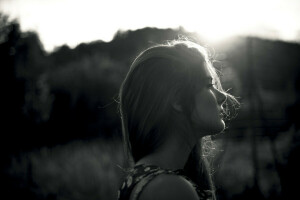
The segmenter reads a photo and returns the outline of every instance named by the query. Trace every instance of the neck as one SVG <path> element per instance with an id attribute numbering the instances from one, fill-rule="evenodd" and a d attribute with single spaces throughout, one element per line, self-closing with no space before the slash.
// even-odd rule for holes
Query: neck
<path id="1" fill-rule="evenodd" d="M 155 152 L 144 157 L 137 162 L 136 165 L 141 164 L 151 165 L 155 165 L 165 169 L 169 169 L 174 170 L 179 169 L 183 169 L 185 165 L 193 147 L 196 143 L 197 142 L 188 144 L 184 138 L 176 138 L 174 137 L 171 141 L 171 139 L 167 141 L 164 145 Z"/>

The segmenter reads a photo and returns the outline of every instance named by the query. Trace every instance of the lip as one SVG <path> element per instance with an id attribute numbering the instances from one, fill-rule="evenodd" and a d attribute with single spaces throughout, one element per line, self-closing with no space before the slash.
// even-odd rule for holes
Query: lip
<path id="1" fill-rule="evenodd" d="M 220 114 L 218 115 L 222 118 L 224 118 L 224 109 L 221 107 L 219 110 Z"/>
<path id="2" fill-rule="evenodd" d="M 224 114 L 222 113 L 221 112 L 219 116 L 223 119 L 224 118 Z"/>

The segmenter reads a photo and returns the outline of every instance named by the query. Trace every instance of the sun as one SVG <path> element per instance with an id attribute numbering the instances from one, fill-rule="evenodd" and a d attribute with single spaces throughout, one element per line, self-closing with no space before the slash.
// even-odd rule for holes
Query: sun
<path id="1" fill-rule="evenodd" d="M 185 16 L 184 24 L 181 25 L 188 30 L 197 32 L 200 36 L 204 38 L 210 42 L 217 42 L 223 40 L 232 36 L 241 35 L 248 35 L 254 33 L 256 33 L 261 26 L 264 21 L 266 13 L 265 6 L 260 7 L 256 6 L 264 4 L 263 2 L 255 2 L 258 0 L 249 1 L 245 1 L 231 0 L 225 1 L 211 0 L 209 1 L 195 1 L 193 6 L 188 10 L 181 16 Z"/>

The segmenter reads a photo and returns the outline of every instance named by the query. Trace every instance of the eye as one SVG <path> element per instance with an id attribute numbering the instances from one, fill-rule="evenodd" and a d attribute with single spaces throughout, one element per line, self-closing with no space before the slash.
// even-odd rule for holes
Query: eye
<path id="1" fill-rule="evenodd" d="M 214 83 L 210 83 L 206 86 L 210 89 L 213 89 L 215 85 Z"/>
<path id="2" fill-rule="evenodd" d="M 215 87 L 215 82 L 213 78 L 211 77 L 206 78 L 208 79 L 206 83 L 207 83 L 207 88 L 210 89 L 214 89 Z"/>

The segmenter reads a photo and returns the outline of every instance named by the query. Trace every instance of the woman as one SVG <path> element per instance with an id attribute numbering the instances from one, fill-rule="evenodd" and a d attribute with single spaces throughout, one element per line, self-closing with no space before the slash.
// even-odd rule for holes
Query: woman
<path id="1" fill-rule="evenodd" d="M 189 41 L 177 40 L 167 44 L 157 45 L 142 52 L 134 61 L 120 89 L 120 109 L 124 142 L 133 167 L 127 170 L 127 176 L 121 186 L 118 195 L 120 200 L 177 199 L 193 200 L 198 199 L 216 199 L 207 157 L 211 135 L 222 132 L 225 128 L 224 117 L 226 112 L 223 106 L 225 102 L 237 103 L 234 97 L 226 93 L 222 88 L 217 74 L 210 61 L 206 50 L 199 45 Z"/>

